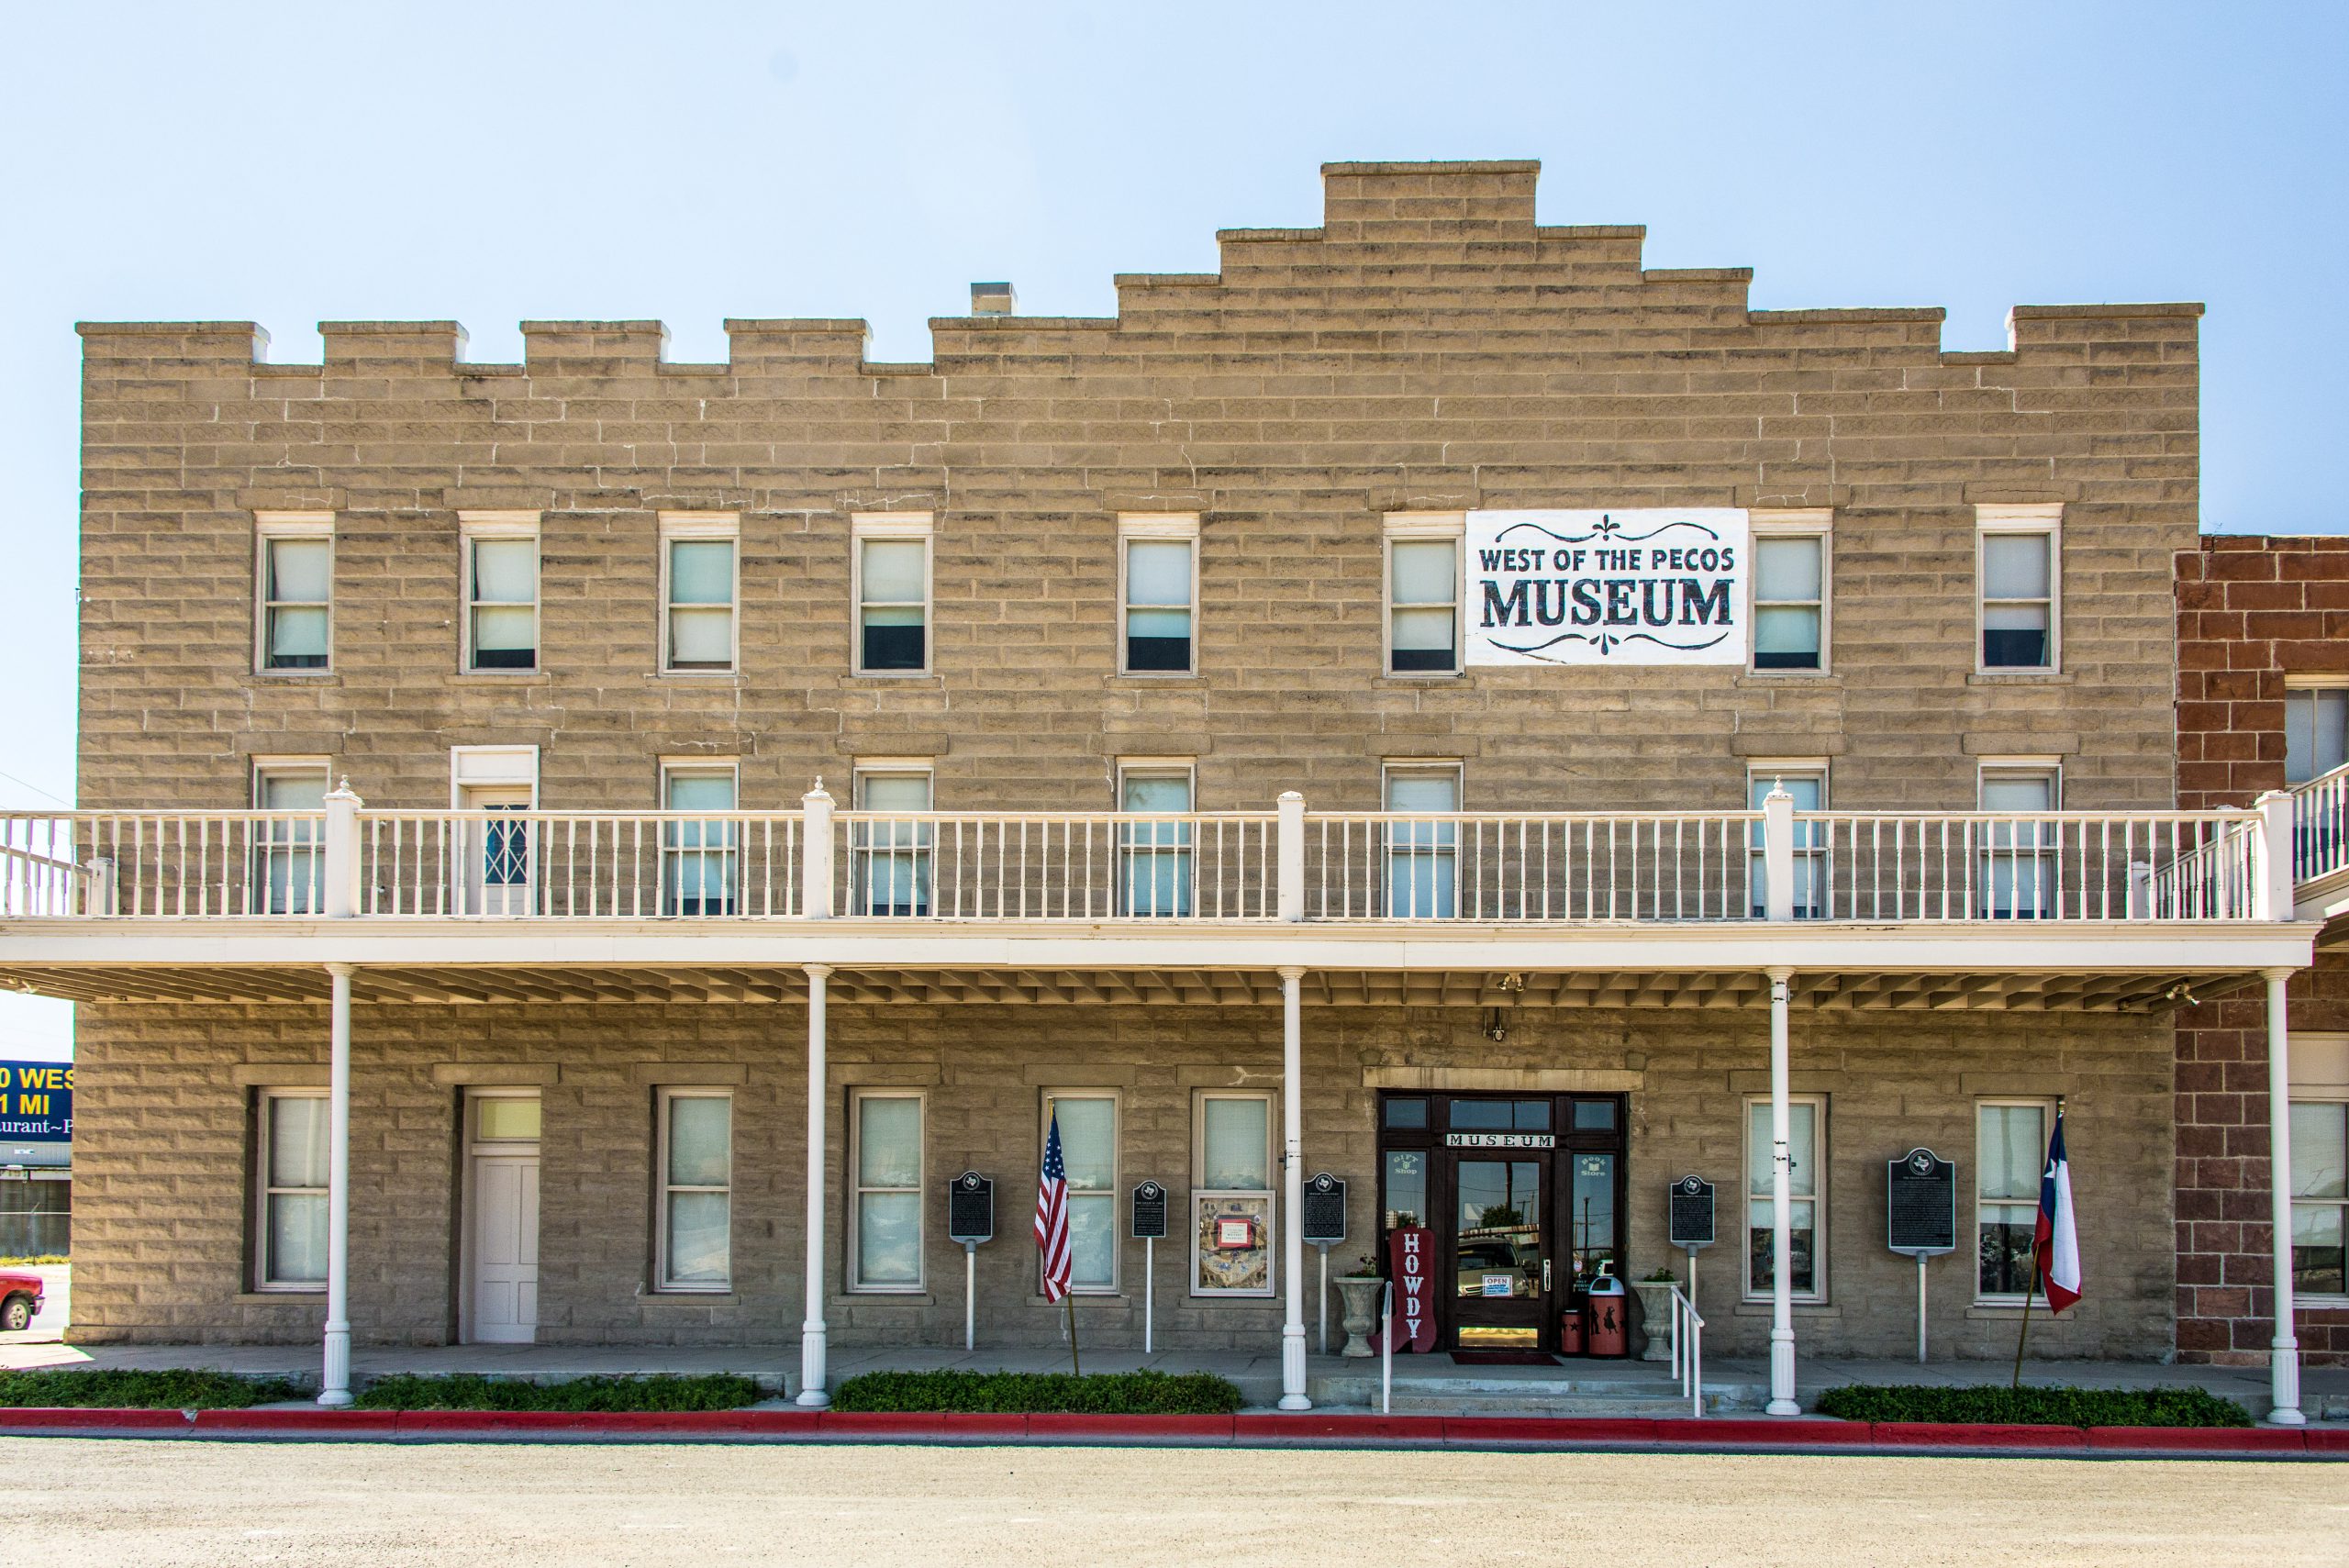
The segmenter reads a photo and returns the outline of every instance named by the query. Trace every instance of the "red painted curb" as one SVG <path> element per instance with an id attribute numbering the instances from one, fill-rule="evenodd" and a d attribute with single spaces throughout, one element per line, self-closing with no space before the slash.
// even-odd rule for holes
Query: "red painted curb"
<path id="1" fill-rule="evenodd" d="M 941 1434 L 947 1430 L 948 1415 L 943 1413 L 901 1412 L 845 1412 L 825 1409 L 819 1413 L 818 1429 L 827 1431 Z"/>
<path id="2" fill-rule="evenodd" d="M 2301 1429 L 2307 1451 L 2349 1454 L 2349 1429 L 2320 1429 L 2311 1427 Z"/>
<path id="3" fill-rule="evenodd" d="M 397 1412 L 397 1430 L 449 1431 L 453 1430 L 489 1431 L 561 1430 L 591 1429 L 606 1418 L 596 1413 L 539 1410 L 494 1411 L 417 1410 Z"/>
<path id="4" fill-rule="evenodd" d="M 0 1429 L 187 1429 L 191 1425 L 187 1412 L 176 1409 L 146 1409 L 106 1407 L 14 1407 L 0 1410 Z"/>
<path id="5" fill-rule="evenodd" d="M 1725 1443 L 1797 1446 L 1825 1444 L 1868 1444 L 1873 1439 L 1871 1425 L 1865 1422 L 1796 1418 L 1717 1418 L 1656 1420 L 1657 1436 L 1664 1442 L 1712 1445 Z"/>
<path id="6" fill-rule="evenodd" d="M 2087 1429 L 2087 1446 L 2106 1450 L 2264 1452 L 2303 1452 L 2308 1446 L 2301 1431 L 2296 1429 L 2209 1429 L 2140 1427 L 2104 1427 Z"/>
<path id="7" fill-rule="evenodd" d="M 195 1425 L 199 1433 L 215 1430 L 388 1432 L 395 1429 L 400 1414 L 395 1411 L 363 1411 L 321 1407 L 311 1409 L 269 1409 L 249 1408 L 196 1411 Z"/>
<path id="8" fill-rule="evenodd" d="M 1328 1415 L 1307 1413 L 1241 1414 L 1231 1418 L 1234 1435 L 1241 1438 L 1359 1438 L 1434 1441 L 1442 1439 L 1446 1418 L 1434 1416 L 1382 1417 Z"/>
<path id="9" fill-rule="evenodd" d="M 1443 1418 L 1443 1437 L 1447 1442 L 1528 1441 L 1545 1442 L 1624 1442 L 1653 1443 L 1658 1440 L 1658 1422 L 1653 1418 L 1524 1418 L 1486 1416 Z"/>
<path id="10" fill-rule="evenodd" d="M 2035 1448 L 2084 1449 L 2089 1440 L 2082 1428 L 2054 1425 L 1913 1422 L 1874 1422 L 1871 1436 L 1876 1442 L 1890 1446 Z"/>
<path id="11" fill-rule="evenodd" d="M 1026 1416 L 1026 1430 L 1034 1436 L 1084 1436 L 1106 1438 L 1165 1437 L 1207 1437 L 1229 1440 L 1234 1435 L 1234 1418 L 1228 1416 L 1193 1415 L 1159 1415 L 1124 1416 L 1068 1412 L 1038 1412 Z"/>
<path id="12" fill-rule="evenodd" d="M 587 1418 L 598 1427 L 629 1431 L 664 1431 L 747 1434 L 813 1431 L 818 1429 L 819 1411 L 796 1409 L 780 1410 L 726 1409 L 669 1412 L 642 1411 L 599 1413 Z"/>

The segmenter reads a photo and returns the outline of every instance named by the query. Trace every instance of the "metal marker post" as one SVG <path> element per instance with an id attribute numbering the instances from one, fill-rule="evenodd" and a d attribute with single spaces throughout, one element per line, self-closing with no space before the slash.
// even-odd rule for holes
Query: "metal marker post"
<path id="1" fill-rule="evenodd" d="M 966 1256 L 966 1284 L 965 1351 L 974 1350 L 975 1324 L 975 1261 L 976 1242 L 965 1240 L 964 1244 Z"/>
<path id="2" fill-rule="evenodd" d="M 1329 1244 L 1321 1243 L 1318 1247 L 1319 1257 L 1319 1280 L 1318 1307 L 1319 1323 L 1319 1354 L 1328 1356 L 1328 1292 L 1329 1284 L 1328 1263 Z"/>
<path id="3" fill-rule="evenodd" d="M 1145 1355 L 1152 1353 L 1154 1306 L 1154 1251 L 1155 1238 L 1145 1238 Z"/>
<path id="4" fill-rule="evenodd" d="M 1917 1329 L 1917 1359 L 1920 1365 L 1927 1363 L 1927 1255 L 1920 1251 L 1916 1255 L 1918 1310 Z"/>

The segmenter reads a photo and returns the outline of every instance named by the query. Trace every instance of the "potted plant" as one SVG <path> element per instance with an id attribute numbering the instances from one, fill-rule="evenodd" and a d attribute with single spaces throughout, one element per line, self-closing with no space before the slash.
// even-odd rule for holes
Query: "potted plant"
<path id="1" fill-rule="evenodd" d="M 1631 1283 L 1639 1296 L 1645 1334 L 1645 1346 L 1639 1356 L 1642 1361 L 1665 1361 L 1670 1357 L 1671 1293 L 1678 1279 L 1669 1269 L 1660 1266 Z"/>
<path id="2" fill-rule="evenodd" d="M 1385 1282 L 1376 1257 L 1365 1253 L 1357 1259 L 1355 1266 L 1336 1279 L 1342 1301 L 1342 1325 L 1346 1337 L 1341 1354 L 1347 1357 L 1369 1357 L 1375 1353 L 1367 1335 L 1375 1325 Z"/>

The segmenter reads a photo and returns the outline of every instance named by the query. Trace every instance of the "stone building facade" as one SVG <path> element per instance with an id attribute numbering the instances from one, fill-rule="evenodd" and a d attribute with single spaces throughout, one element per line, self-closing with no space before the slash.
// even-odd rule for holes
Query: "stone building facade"
<path id="1" fill-rule="evenodd" d="M 657 811 L 671 775 L 723 764 L 741 811 L 795 811 L 818 776 L 847 809 L 869 775 L 924 770 L 939 812 L 1115 813 L 1127 777 L 1187 777 L 1185 810 L 1372 812 L 1397 806 L 1396 775 L 1447 774 L 1462 812 L 1744 813 L 1788 775 L 1819 781 L 1804 809 L 1972 814 L 2010 772 L 2067 812 L 2162 813 L 2186 786 L 2173 736 L 2173 559 L 2193 555 L 2198 499 L 2196 306 L 2017 307 L 2006 351 L 1943 351 L 1940 309 L 1752 310 L 1745 269 L 1646 269 L 1640 228 L 1539 224 L 1531 163 L 1330 164 L 1319 228 L 1224 231 L 1218 273 L 1120 276 L 1114 318 L 941 317 L 929 362 L 872 363 L 858 320 L 730 321 L 727 363 L 670 363 L 658 322 L 525 322 L 522 364 L 472 363 L 453 323 L 325 323 L 323 364 L 269 363 L 250 323 L 85 325 L 82 791 L 94 809 L 241 809 L 289 759 L 391 814 L 465 807 L 472 757 L 542 813 Z M 1929 1264 L 1936 1355 L 2009 1354 L 2018 1302 L 1977 1288 L 1985 1106 L 2065 1106 L 2095 1290 L 2032 1336 L 2041 1354 L 2165 1355 L 2180 1289 L 2174 1255 L 2172 970 L 2241 968 L 2232 951 L 2135 960 L 1940 947 L 1802 964 L 1798 942 L 1687 951 L 1597 973 L 1563 928 L 1540 960 L 1381 980 L 1330 945 L 1212 973 L 1156 968 L 1145 940 L 1124 981 L 1024 969 L 948 996 L 833 957 L 822 1296 L 835 1342 L 948 1344 L 962 1329 L 961 1266 L 935 1189 L 967 1166 L 996 1179 L 998 1240 L 980 1251 L 979 1329 L 993 1343 L 1049 1343 L 1060 1331 L 1025 1236 L 1048 1090 L 1113 1097 L 1112 1185 L 1206 1186 L 1202 1096 L 1284 1087 L 1279 965 L 1303 970 L 1302 1162 L 1351 1182 L 1349 1262 L 1381 1222 L 1384 1095 L 1546 1100 L 1562 1118 L 1620 1116 L 1615 1228 L 1592 1253 L 1627 1275 L 1686 1261 L 1664 1241 L 1665 1182 L 1693 1171 L 1718 1184 L 1721 1235 L 1699 1285 L 1720 1351 L 1765 1349 L 1774 1304 L 1748 1277 L 1749 1185 L 1768 1213 L 1769 980 L 1789 965 L 1791 1095 L 1811 1102 L 1808 1181 L 1824 1229 L 1797 1337 L 1823 1353 L 1900 1354 L 1915 1342 L 1915 1267 L 1885 1249 L 1884 1162 L 1925 1144 L 1960 1164 L 1956 1251 Z M 549 952 L 450 1002 L 411 960 L 302 949 L 358 966 L 351 1012 L 351 1320 L 360 1340 L 432 1344 L 468 1335 L 468 1131 L 484 1090 L 538 1093 L 536 1337 L 572 1342 L 786 1342 L 803 1324 L 808 1010 L 799 932 L 734 938 L 722 977 L 668 947 L 658 973 Z M 86 1340 L 313 1338 L 327 1304 L 256 1274 L 273 1202 L 262 1106 L 327 1084 L 323 977 L 284 978 L 248 948 L 233 984 L 17 962 L 11 972 L 82 998 L 75 1335 Z M 1397 668 L 1391 543 L 1485 509 L 1729 507 L 1820 548 L 1816 666 Z M 723 1288 L 662 1289 L 663 1108 L 680 1088 L 731 1097 Z M 918 1093 L 921 1269 L 886 1292 L 853 1289 L 858 1094 Z M 1196 542 L 1187 673 L 1121 661 L 1122 543 L 1158 526 Z M 1268 1241 L 1266 1295 L 1199 1296 L 1180 1227 L 1156 1284 L 1162 1347 L 1271 1346 L 1289 1265 Z M 2047 540 L 2043 662 L 1985 662 L 1984 539 L 2021 518 Z M 534 668 L 480 668 L 474 539 L 535 539 Z M 330 539 L 328 657 L 268 669 L 273 612 L 271 538 Z M 704 635 L 676 540 L 732 541 L 730 649 L 681 670 Z M 928 591 L 915 617 L 876 619 L 856 564 L 873 539 L 923 540 Z M 1079 1297 L 1092 1344 L 1138 1343 L 1140 1242 L 1119 1240 L 1110 1286 Z M 915 667 L 871 670 L 868 630 L 918 620 Z M 1759 865 L 1760 821 L 1715 841 Z"/>

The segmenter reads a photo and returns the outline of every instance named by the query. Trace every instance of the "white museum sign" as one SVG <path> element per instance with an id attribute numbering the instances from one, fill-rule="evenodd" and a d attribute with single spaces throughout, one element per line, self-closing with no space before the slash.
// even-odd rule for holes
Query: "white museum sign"
<path id="1" fill-rule="evenodd" d="M 1470 666 L 1743 664 L 1747 655 L 1750 584 L 1748 513 L 1733 508 L 1471 511 L 1466 517 L 1465 663 Z"/>

